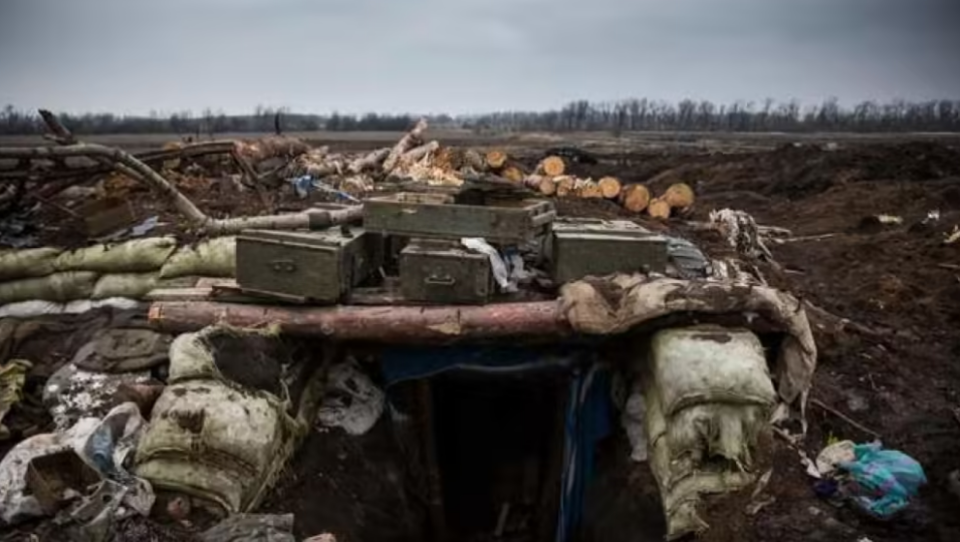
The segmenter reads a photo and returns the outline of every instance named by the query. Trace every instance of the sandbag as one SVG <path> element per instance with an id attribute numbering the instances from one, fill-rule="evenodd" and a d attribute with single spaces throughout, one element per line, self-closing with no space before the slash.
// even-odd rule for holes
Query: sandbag
<path id="1" fill-rule="evenodd" d="M 158 271 L 148 273 L 116 273 L 103 275 L 98 279 L 91 297 L 95 299 L 104 299 L 112 297 L 120 297 L 136 299 L 140 299 L 157 287 L 159 276 Z"/>
<path id="2" fill-rule="evenodd" d="M 747 468 L 752 465 L 753 459 L 752 449 L 756 446 L 760 434 L 767 425 L 769 418 L 769 410 L 764 407 L 755 405 L 714 404 L 696 405 L 682 410 L 671 416 L 667 431 L 667 439 L 670 450 L 674 457 L 689 454 L 696 462 L 711 457 L 722 457 L 736 463 L 739 468 Z"/>
<path id="3" fill-rule="evenodd" d="M 707 403 L 751 404 L 773 407 L 777 398 L 762 347 L 756 335 L 746 330 L 731 330 L 711 326 L 669 329 L 658 332 L 651 340 L 652 375 L 660 391 L 665 415 L 669 417 L 686 407 Z"/>
<path id="4" fill-rule="evenodd" d="M 649 379 L 644 379 L 643 394 L 646 405 L 645 427 L 649 444 L 650 469 L 658 485 L 667 527 L 666 540 L 675 540 L 691 534 L 705 531 L 710 526 L 697 514 L 702 494 L 733 492 L 745 488 L 756 480 L 756 476 L 750 472 L 736 468 L 718 461 L 703 461 L 692 453 L 679 454 L 671 446 L 668 429 L 672 423 L 664 415 L 664 410 L 658 387 Z M 746 408 L 742 406 L 734 406 L 730 408 Z"/>
<path id="5" fill-rule="evenodd" d="M 8 281 L 18 279 L 48 276 L 56 271 L 55 262 L 62 250 L 50 247 L 29 249 L 13 249 L 0 252 L 0 281 Z"/>
<path id="6" fill-rule="evenodd" d="M 201 242 L 194 246 L 184 246 L 177 250 L 162 267 L 160 271 L 160 277 L 166 279 L 194 275 L 200 275 L 210 277 L 235 277 L 236 236 L 216 238 Z"/>
<path id="7" fill-rule="evenodd" d="M 55 265 L 58 271 L 97 271 L 101 273 L 139 273 L 159 270 L 176 249 L 177 245 L 173 237 L 168 236 L 132 240 L 118 244 L 101 244 L 86 248 L 60 253 Z"/>
<path id="8" fill-rule="evenodd" d="M 136 453 L 136 474 L 148 480 L 156 488 L 190 495 L 214 503 L 226 514 L 248 512 L 258 505 L 277 478 L 300 440 L 312 423 L 310 412 L 316 413 L 318 383 L 321 372 L 317 371 L 309 378 L 297 409 L 290 409 L 285 386 L 281 397 L 262 389 L 251 389 L 225 377 L 217 368 L 210 336 L 263 335 L 270 332 L 238 330 L 214 326 L 196 333 L 184 334 L 176 338 L 170 348 L 169 383 L 153 408 L 149 429 L 141 439 Z M 261 362 L 251 355 L 250 363 Z"/>
<path id="9" fill-rule="evenodd" d="M 94 272 L 84 271 L 57 273 L 39 278 L 29 278 L 0 283 L 0 305 L 24 301 L 35 300 L 55 302 L 64 302 L 82 299 L 88 299 L 93 293 L 98 274 Z"/>

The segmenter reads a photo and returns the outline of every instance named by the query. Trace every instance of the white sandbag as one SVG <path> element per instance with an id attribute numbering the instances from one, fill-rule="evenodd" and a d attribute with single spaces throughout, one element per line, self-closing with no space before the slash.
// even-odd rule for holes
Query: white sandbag
<path id="1" fill-rule="evenodd" d="M 236 237 L 230 236 L 216 238 L 201 242 L 193 246 L 184 246 L 175 251 L 161 268 L 160 277 L 164 279 L 195 275 L 211 277 L 235 277 Z"/>
<path id="2" fill-rule="evenodd" d="M 676 422 L 667 420 L 658 387 L 652 383 L 652 379 L 644 379 L 643 394 L 646 403 L 645 426 L 650 449 L 650 467 L 658 485 L 667 527 L 666 540 L 673 540 L 706 530 L 709 526 L 698 514 L 698 507 L 701 501 L 701 495 L 732 492 L 745 488 L 757 478 L 754 474 L 736 467 L 734 462 L 702 461 L 706 453 L 681 453 L 671 448 L 671 439 L 668 433 Z M 732 409 L 749 408 L 749 405 L 725 405 Z"/>
<path id="3" fill-rule="evenodd" d="M 145 297 L 148 293 L 157 287 L 159 276 L 158 271 L 148 273 L 114 273 L 101 276 L 96 284 L 91 299 L 104 299 L 114 297 L 120 297 L 138 299 Z"/>
<path id="4" fill-rule="evenodd" d="M 101 244 L 60 254 L 56 262 L 57 271 L 97 271 L 101 273 L 139 273 L 159 270 L 176 249 L 177 244 L 173 236 L 138 239 L 116 244 Z"/>
<path id="5" fill-rule="evenodd" d="M 689 454 L 696 462 L 711 457 L 722 457 L 736 464 L 740 470 L 748 468 L 752 465 L 753 456 L 752 451 L 757 444 L 759 435 L 768 424 L 769 412 L 766 407 L 757 405 L 712 403 L 690 406 L 670 416 L 667 431 L 667 441 L 674 457 Z"/>
<path id="6" fill-rule="evenodd" d="M 84 271 L 57 273 L 43 277 L 22 279 L 8 282 L 0 283 L 0 304 L 12 303 L 33 300 L 39 300 L 55 302 L 65 302 L 80 299 L 86 299 L 90 297 L 94 290 L 98 274 L 94 272 Z"/>
<path id="7" fill-rule="evenodd" d="M 91 310 L 103 307 L 109 307 L 119 310 L 131 310 L 140 307 L 142 303 L 138 300 L 118 297 L 93 301 L 86 299 L 72 301 L 65 304 L 61 303 L 39 300 L 21 301 L 0 306 L 0 318 L 12 317 L 21 319 L 53 314 L 81 314 Z"/>
<path id="8" fill-rule="evenodd" d="M 228 514 L 246 512 L 258 506 L 294 451 L 298 441 L 308 430 L 307 422 L 316 411 L 316 396 L 321 370 L 308 379 L 300 404 L 291 409 L 288 400 L 267 391 L 250 389 L 224 377 L 217 368 L 209 337 L 219 334 L 237 335 L 264 335 L 263 331 L 247 331 L 218 327 L 208 327 L 199 332 L 180 335 L 171 345 L 169 383 L 154 406 L 149 427 L 139 442 L 136 455 L 136 475 L 147 479 L 154 488 L 188 494 L 216 505 Z M 204 461 L 196 461 L 198 449 L 203 451 Z"/>
<path id="9" fill-rule="evenodd" d="M 11 249 L 0 252 L 0 281 L 8 281 L 18 279 L 48 276 L 56 271 L 55 264 L 57 257 L 61 253 L 60 249 L 49 247 L 29 249 Z"/>
<path id="10" fill-rule="evenodd" d="M 653 336 L 651 344 L 652 375 L 661 395 L 665 416 L 669 417 L 680 410 L 693 405 L 707 403 L 723 403 L 765 405 L 772 409 L 777 398 L 762 347 L 756 335 L 746 330 L 732 330 L 710 326 L 661 330 Z"/>

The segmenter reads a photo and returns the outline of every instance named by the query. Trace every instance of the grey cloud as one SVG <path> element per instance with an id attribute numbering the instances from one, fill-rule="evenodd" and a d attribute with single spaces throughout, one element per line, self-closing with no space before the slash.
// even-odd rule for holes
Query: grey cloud
<path id="1" fill-rule="evenodd" d="M 162 2 L 123 0 L 0 0 L 0 102 L 73 110 L 166 111 L 209 107 L 244 113 L 258 104 L 283 105 L 305 111 L 474 111 L 492 109 L 553 107 L 574 98 L 607 99 L 638 95 L 673 100 L 690 97 L 723 101 L 798 98 L 809 101 L 836 95 L 844 100 L 960 96 L 960 40 L 954 31 L 960 9 L 947 0 L 595 0 L 171 0 Z"/>

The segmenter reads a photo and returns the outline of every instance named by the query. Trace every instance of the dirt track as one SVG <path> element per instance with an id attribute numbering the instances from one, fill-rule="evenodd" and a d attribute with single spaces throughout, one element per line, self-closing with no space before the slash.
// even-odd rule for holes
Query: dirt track
<path id="1" fill-rule="evenodd" d="M 777 499 L 754 517 L 720 527 L 719 518 L 730 518 L 735 510 L 712 510 L 715 528 L 705 538 L 714 541 L 761 541 L 852 540 L 865 535 L 875 542 L 901 540 L 960 540 L 960 520 L 955 513 L 960 499 L 946 490 L 947 473 L 960 466 L 954 452 L 960 448 L 960 420 L 952 413 L 960 404 L 960 333 L 960 271 L 939 264 L 960 265 L 960 244 L 942 246 L 943 234 L 960 222 L 960 149 L 932 141 L 854 145 L 829 152 L 816 145 L 781 147 L 773 151 L 737 154 L 630 153 L 622 165 L 607 159 L 597 166 L 576 166 L 575 172 L 595 177 L 613 173 L 628 182 L 648 182 L 657 190 L 679 178 L 695 186 L 699 196 L 694 218 L 703 220 L 712 208 L 733 207 L 751 213 L 759 223 L 792 229 L 795 236 L 813 237 L 771 247 L 775 258 L 787 271 L 767 277 L 771 282 L 861 326 L 860 332 L 818 333 L 819 365 L 811 398 L 842 412 L 879 434 L 887 446 L 902 450 L 922 462 L 930 482 L 915 513 L 894 525 L 876 524 L 845 509 L 836 510 L 816 497 L 795 452 L 778 444 L 774 475 L 768 491 Z M 813 403 L 807 408 L 811 431 L 803 447 L 814 457 L 830 436 L 865 441 L 871 437 Z M 188 192 L 203 209 L 234 214 L 260 211 L 254 198 L 228 200 L 208 186 L 199 185 Z M 626 216 L 617 205 L 595 200 L 561 200 L 562 214 Z M 277 508 L 309 516 L 313 507 L 301 502 L 310 485 L 297 483 L 271 501 Z M 295 465 L 294 478 L 303 481 L 309 476 L 311 450 L 321 439 L 310 439 Z M 157 212 L 157 204 L 145 193 L 133 194 L 142 213 Z M 723 250 L 720 240 L 709 235 L 690 234 L 707 248 Z M 903 224 L 883 225 L 869 217 L 879 214 L 902 216 Z M 939 221 L 922 223 L 930 210 L 940 210 Z M 631 483 L 640 484 L 644 476 L 630 476 Z M 291 207 L 305 206 L 306 202 L 292 201 Z"/>

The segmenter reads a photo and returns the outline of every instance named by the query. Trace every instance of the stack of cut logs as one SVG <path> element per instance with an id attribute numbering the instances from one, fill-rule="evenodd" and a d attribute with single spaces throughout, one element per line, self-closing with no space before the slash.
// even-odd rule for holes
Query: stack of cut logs
<path id="1" fill-rule="evenodd" d="M 568 173 L 564 159 L 558 156 L 548 156 L 539 163 L 534 171 L 528 174 L 521 163 L 513 159 L 503 150 L 490 150 L 484 155 L 472 150 L 441 146 L 439 142 L 425 140 L 427 121 L 421 120 L 394 145 L 362 154 L 334 153 L 326 147 L 306 149 L 301 145 L 293 145 L 289 139 L 276 138 L 268 143 L 246 144 L 242 147 L 246 154 L 258 158 L 269 155 L 295 156 L 285 169 L 285 177 L 310 175 L 342 190 L 359 195 L 375 190 L 386 180 L 412 181 L 437 186 L 460 186 L 470 174 L 488 172 L 538 191 L 546 196 L 591 198 L 615 201 L 632 213 L 639 214 L 645 212 L 651 217 L 661 219 L 688 212 L 694 203 L 694 193 L 686 183 L 675 183 L 657 198 L 643 184 L 624 184 L 616 177 L 606 176 L 597 180 L 579 178 Z"/>
<path id="2" fill-rule="evenodd" d="M 654 198 L 644 184 L 631 184 L 623 185 L 617 177 L 605 176 L 598 180 L 577 178 L 566 173 L 566 165 L 562 158 L 555 156 L 549 156 L 543 159 L 532 174 L 526 175 L 519 164 L 511 160 L 503 150 L 491 150 L 485 154 L 485 164 L 487 168 L 505 178 L 539 191 L 546 196 L 591 198 L 612 200 L 617 202 L 630 212 L 638 214 L 646 211 L 649 216 L 659 219 L 667 219 L 673 214 L 685 214 L 691 210 L 695 199 L 693 191 L 688 184 L 682 183 L 673 184 L 660 196 Z"/>

